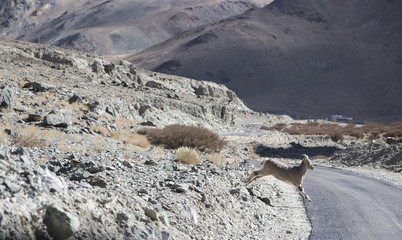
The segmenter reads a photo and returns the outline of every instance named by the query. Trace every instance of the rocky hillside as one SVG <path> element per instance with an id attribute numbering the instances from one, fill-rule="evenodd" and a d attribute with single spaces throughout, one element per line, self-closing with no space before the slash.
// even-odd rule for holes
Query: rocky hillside
<path id="1" fill-rule="evenodd" d="M 260 126 L 273 126 L 295 122 L 290 117 L 260 114 L 250 111 L 234 93 L 221 85 L 141 70 L 127 62 L 115 65 L 98 56 L 74 52 L 48 46 L 0 39 L 0 235 L 2 239 L 257 239 L 308 239 L 311 229 L 300 195 L 294 187 L 273 179 L 259 180 L 247 187 L 242 183 L 253 169 L 260 166 L 259 157 L 270 156 L 291 164 L 299 164 L 301 154 L 327 155 L 345 149 L 328 163 L 340 162 L 347 165 L 363 165 L 367 163 L 395 170 L 395 181 L 400 182 L 400 142 L 374 144 L 369 145 L 353 137 L 345 138 L 343 143 L 335 142 L 328 136 L 291 135 L 275 130 L 262 130 Z M 136 133 L 143 127 L 161 127 L 176 123 L 201 126 L 220 133 L 227 145 L 219 152 L 198 152 L 199 163 L 195 165 L 184 164 L 178 160 L 177 149 L 169 149 L 160 144 L 152 145 L 145 136 Z M 373 154 L 373 158 L 362 158 L 367 153 Z M 383 161 L 374 163 L 377 156 Z"/>
<path id="2" fill-rule="evenodd" d="M 224 84 L 237 93 L 249 107 L 255 110 L 291 114 L 292 116 L 325 118 L 335 114 L 339 114 L 354 118 L 359 121 L 375 121 L 386 122 L 399 121 L 402 117 L 402 85 L 400 79 L 402 57 L 401 53 L 402 23 L 402 5 L 401 1 L 363 0 L 322 1 L 312 0 L 277 0 L 264 8 L 249 11 L 242 15 L 186 32 L 160 44 L 126 58 L 139 66 L 160 72 L 170 73 Z"/>
<path id="3" fill-rule="evenodd" d="M 252 146 L 245 143 L 228 140 L 225 148 L 219 153 L 199 152 L 201 162 L 196 165 L 188 165 L 177 161 L 176 149 L 168 149 L 158 145 L 151 145 L 145 137 L 137 134 L 136 130 L 145 126 L 163 126 L 174 123 L 204 126 L 215 131 L 236 132 L 237 116 L 260 116 L 249 110 L 233 92 L 220 85 L 145 71 L 137 68 L 127 62 L 115 65 L 97 56 L 22 42 L 1 40 L 0 53 L 0 237 L 6 239 L 146 239 L 246 239 L 307 238 L 311 229 L 302 204 L 301 198 L 293 187 L 280 182 L 263 182 L 247 189 L 242 183 L 254 166 L 246 160 L 252 156 Z M 261 115 L 269 121 L 275 122 L 286 118 Z"/>
<path id="4" fill-rule="evenodd" d="M 181 32 L 201 25 L 214 22 L 243 13 L 251 8 L 261 8 L 273 0 L 251 0 L 246 1 L 236 0 L 201 0 L 191 1 L 169 0 L 161 1 L 151 0 L 147 1 L 137 0 L 115 0 L 111 1 L 97 0 L 76 1 L 72 0 L 48 0 L 44 1 L 28 0 L 3 0 L 0 6 L 0 36 L 9 38 L 53 45 L 65 48 L 105 55 L 118 54 L 124 54 L 131 51 L 137 51 L 161 42 Z"/>
<path id="5" fill-rule="evenodd" d="M 223 86 L 214 83 L 198 81 L 179 77 L 172 80 L 171 76 L 149 72 L 135 68 L 132 64 L 123 61 L 118 65 L 108 62 L 97 56 L 76 53 L 41 45 L 32 45 L 25 43 L 1 40 L 4 65 L 1 67 L 2 85 L 14 95 L 20 97 L 11 107 L 27 114 L 37 114 L 43 116 L 53 109 L 53 102 L 58 102 L 61 108 L 69 108 L 72 103 L 76 103 L 78 109 L 84 108 L 85 118 L 92 119 L 94 114 L 107 114 L 116 118 L 123 118 L 145 125 L 160 127 L 172 123 L 178 123 L 200 125 L 210 128 L 226 128 L 233 124 L 234 116 L 238 111 L 249 111 L 235 93 Z M 83 117 L 73 112 L 72 117 L 79 119 Z M 38 100 L 32 92 L 41 95 Z M 83 130 L 78 127 L 76 131 Z M 78 114 L 83 114 L 79 109 Z M 25 101 L 27 97 L 31 101 Z"/>

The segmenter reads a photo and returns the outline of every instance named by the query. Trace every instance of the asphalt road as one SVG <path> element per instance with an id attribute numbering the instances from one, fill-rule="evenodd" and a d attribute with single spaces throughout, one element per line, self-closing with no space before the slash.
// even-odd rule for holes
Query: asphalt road
<path id="1" fill-rule="evenodd" d="M 316 167 L 313 171 L 308 171 L 303 184 L 306 192 L 312 200 L 312 202 L 305 202 L 307 213 L 312 224 L 312 232 L 310 236 L 310 240 L 348 239 L 381 240 L 402 239 L 402 188 L 397 187 L 375 179 L 362 176 L 349 172 L 331 168 Z"/>

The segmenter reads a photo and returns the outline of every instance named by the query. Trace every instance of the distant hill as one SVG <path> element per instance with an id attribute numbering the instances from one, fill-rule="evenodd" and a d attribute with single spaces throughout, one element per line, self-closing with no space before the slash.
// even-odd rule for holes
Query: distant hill
<path id="1" fill-rule="evenodd" d="M 153 0 L 83 0 L 79 1 L 69 0 L 49 0 L 43 1 L 21 0 L 2 0 L 0 7 L 0 37 L 6 37 L 12 39 L 48 44 L 71 49 L 105 55 L 116 54 L 124 54 L 130 51 L 138 51 L 163 41 L 186 30 L 208 23 L 216 22 L 225 18 L 243 13 L 251 8 L 260 8 L 273 1 L 271 0 L 202 0 L 185 1 L 177 0 L 165 0 L 161 1 Z"/>
<path id="2" fill-rule="evenodd" d="M 358 120 L 388 122 L 402 119 L 402 1 L 366 0 L 341 0 L 337 1 L 299 0 L 277 0 L 264 8 L 253 10 L 232 18 L 185 32 L 162 43 L 126 58 L 138 66 L 157 71 L 225 84 L 229 88 L 235 91 L 251 109 L 275 113 L 285 113 L 301 117 L 328 117 L 334 114 L 341 114 Z"/>

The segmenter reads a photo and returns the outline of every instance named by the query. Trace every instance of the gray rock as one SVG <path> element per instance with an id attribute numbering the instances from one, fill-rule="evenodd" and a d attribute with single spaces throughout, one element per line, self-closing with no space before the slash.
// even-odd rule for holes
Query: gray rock
<path id="1" fill-rule="evenodd" d="M 133 168 L 132 164 L 129 162 L 124 160 L 123 162 L 122 160 L 122 164 L 127 167 L 131 169 L 132 168 Z"/>
<path id="2" fill-rule="evenodd" d="M 170 235 L 170 233 L 166 231 L 162 231 L 161 234 L 161 239 L 164 240 L 169 240 L 170 238 L 171 233 Z"/>
<path id="3" fill-rule="evenodd" d="M 90 166 L 88 171 L 93 174 L 96 173 L 101 172 L 106 170 L 105 166 L 101 165 L 92 165 Z"/>
<path id="4" fill-rule="evenodd" d="M 12 104 L 13 91 L 10 89 L 7 88 L 0 90 L 0 108 L 7 108 L 11 106 Z"/>
<path id="5" fill-rule="evenodd" d="M 240 193 L 240 189 L 238 188 L 234 188 L 230 190 L 229 193 L 232 194 L 239 194 Z"/>
<path id="6" fill-rule="evenodd" d="M 193 209 L 195 208 L 190 208 L 189 211 L 191 218 L 191 219 L 194 224 L 198 224 L 198 213 Z"/>
<path id="7" fill-rule="evenodd" d="M 189 188 L 189 186 L 185 184 L 173 184 L 171 188 L 174 191 L 178 193 L 183 193 L 187 192 L 187 191 Z"/>
<path id="8" fill-rule="evenodd" d="M 11 193 L 16 193 L 20 191 L 21 190 L 21 186 L 7 179 L 4 180 L 4 185 L 9 189 Z"/>
<path id="9" fill-rule="evenodd" d="M 126 225 L 129 219 L 129 218 L 126 213 L 118 213 L 116 217 L 116 222 L 119 226 L 123 227 L 122 226 Z"/>
<path id="10" fill-rule="evenodd" d="M 28 155 L 21 155 L 20 157 L 20 161 L 21 161 L 23 162 L 25 166 L 27 166 L 31 165 L 32 161 L 31 163 L 31 160 Z"/>
<path id="11" fill-rule="evenodd" d="M 159 165 L 154 161 L 152 160 L 147 160 L 143 163 L 146 165 L 150 166 L 154 166 L 155 167 Z"/>
<path id="12" fill-rule="evenodd" d="M 40 122 L 42 118 L 41 115 L 37 114 L 29 114 L 27 120 L 29 122 Z"/>
<path id="13" fill-rule="evenodd" d="M 92 186 L 97 186 L 102 188 L 106 188 L 107 184 L 104 180 L 100 179 L 96 179 L 92 180 L 88 183 Z"/>
<path id="14" fill-rule="evenodd" d="M 144 188 L 142 188 L 138 190 L 138 193 L 142 195 L 146 195 L 150 193 Z"/>
<path id="15" fill-rule="evenodd" d="M 80 181 L 84 179 L 90 178 L 91 176 L 90 172 L 84 171 L 80 169 L 79 171 L 75 172 L 71 175 L 70 180 Z"/>
<path id="16" fill-rule="evenodd" d="M 49 192 L 59 192 L 64 188 L 66 187 L 65 183 L 56 176 L 51 173 L 48 169 L 46 169 L 41 176 L 42 183 L 51 191 Z"/>
<path id="17" fill-rule="evenodd" d="M 165 88 L 162 83 L 155 81 L 151 81 L 153 80 L 149 81 L 144 85 L 151 88 L 161 89 L 164 89 Z"/>
<path id="18" fill-rule="evenodd" d="M 74 233 L 74 232 L 78 231 L 80 224 L 79 218 L 75 216 L 70 213 L 64 211 L 53 206 L 49 206 L 46 208 L 46 212 L 42 222 L 47 226 L 47 231 L 52 238 L 62 240 L 70 238 Z"/>
<path id="19" fill-rule="evenodd" d="M 38 82 L 27 82 L 23 87 L 23 88 L 27 88 L 32 91 L 35 92 L 44 92 L 48 91 L 53 90 L 56 88 L 52 85 L 47 84 Z"/>
<path id="20" fill-rule="evenodd" d="M 26 148 L 22 147 L 12 147 L 11 150 L 11 154 L 16 155 L 28 155 L 28 150 L 27 152 Z"/>
<path id="21" fill-rule="evenodd" d="M 158 215 L 158 214 L 155 210 L 148 208 L 144 208 L 144 212 L 147 217 L 148 217 L 153 221 L 157 221 L 159 220 Z"/>
<path id="22" fill-rule="evenodd" d="M 68 109 L 69 110 L 60 110 L 57 109 L 53 110 L 44 118 L 43 122 L 45 125 L 59 127 L 63 127 L 65 128 L 71 125 L 72 123 L 72 111 Z"/>
<path id="23" fill-rule="evenodd" d="M 83 97 L 79 96 L 74 94 L 73 96 L 69 98 L 69 101 L 68 99 L 69 104 L 76 103 L 82 103 L 84 99 Z"/>
<path id="24" fill-rule="evenodd" d="M 0 144 L 0 159 L 8 159 L 8 149 L 6 145 Z"/>

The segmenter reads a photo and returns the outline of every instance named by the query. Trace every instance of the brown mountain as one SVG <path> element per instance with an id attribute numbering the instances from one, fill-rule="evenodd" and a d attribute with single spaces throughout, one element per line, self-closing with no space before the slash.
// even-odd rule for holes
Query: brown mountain
<path id="1" fill-rule="evenodd" d="M 126 58 L 138 66 L 162 72 L 175 74 L 193 78 L 223 83 L 238 94 L 248 106 L 256 110 L 286 113 L 293 115 L 325 117 L 334 114 L 340 114 L 352 117 L 358 120 L 372 120 L 386 122 L 402 119 L 402 1 L 366 0 L 341 0 L 337 1 L 321 0 L 277 0 L 264 8 L 250 11 L 244 14 L 222 21 L 185 32 L 162 43 Z"/>
<path id="2" fill-rule="evenodd" d="M 165 0 L 161 1 L 153 0 L 86 0 L 82 1 L 68 0 L 46 0 L 42 1 L 30 0 L 2 0 L 0 7 L 0 37 L 54 45 L 61 47 L 105 55 L 126 53 L 130 51 L 137 51 L 161 42 L 185 30 L 209 23 L 216 22 L 225 18 L 243 13 L 251 8 L 261 8 L 273 0 L 195 0 L 191 1 L 173 0 Z"/>

